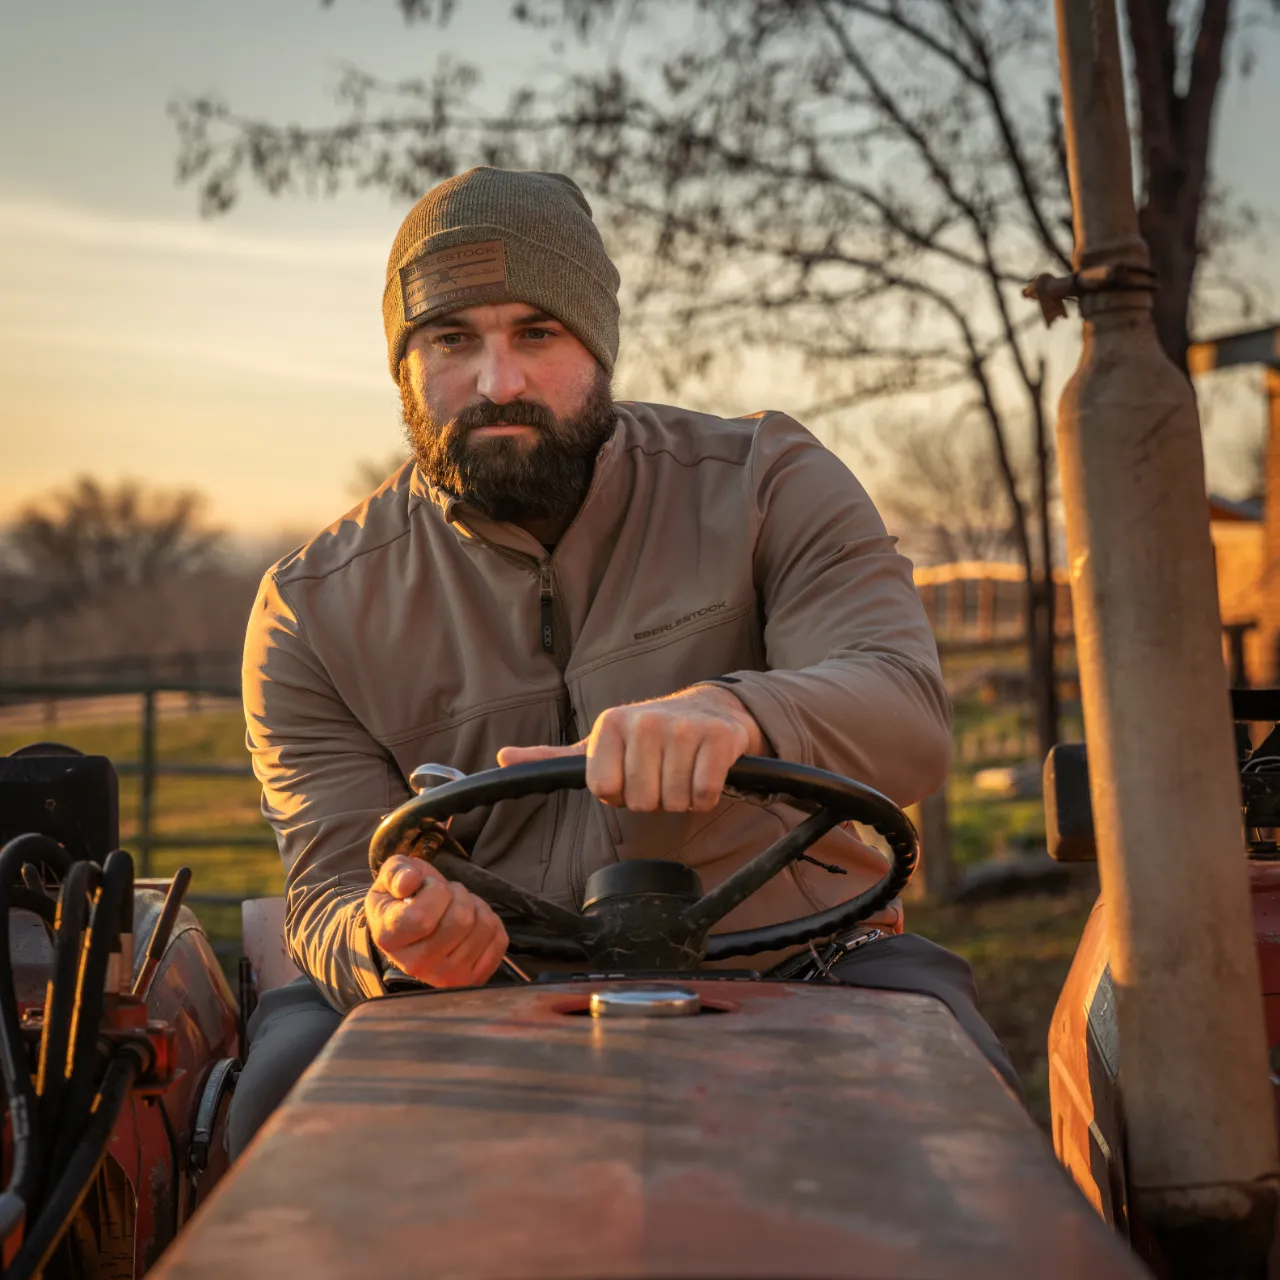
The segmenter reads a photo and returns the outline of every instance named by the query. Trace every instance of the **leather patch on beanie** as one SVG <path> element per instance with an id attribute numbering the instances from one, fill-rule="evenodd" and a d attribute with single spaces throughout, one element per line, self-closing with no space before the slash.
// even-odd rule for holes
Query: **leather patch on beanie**
<path id="1" fill-rule="evenodd" d="M 399 270 L 405 322 L 411 322 L 428 311 L 458 303 L 469 303 L 508 291 L 504 241 L 499 239 L 459 245 L 429 253 Z"/>

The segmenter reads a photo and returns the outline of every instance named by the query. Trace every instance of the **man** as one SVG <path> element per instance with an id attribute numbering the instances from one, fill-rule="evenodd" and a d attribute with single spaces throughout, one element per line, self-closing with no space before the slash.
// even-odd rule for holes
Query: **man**
<path id="1" fill-rule="evenodd" d="M 658 405 L 614 403 L 609 382 L 618 347 L 618 280 L 580 190 L 563 175 L 477 168 L 436 186 L 406 217 L 389 256 L 383 306 L 391 373 L 399 385 L 413 459 L 376 493 L 266 575 L 249 625 L 243 673 L 248 740 L 286 868 L 288 950 L 308 978 L 265 997 L 254 1018 L 252 1048 L 230 1120 L 233 1151 L 240 1148 L 352 1005 L 383 993 L 388 972 L 441 988 L 486 982 L 498 971 L 508 943 L 503 923 L 489 906 L 416 859 L 391 858 L 371 885 L 366 847 L 379 818 L 411 795 L 405 779 L 418 764 L 435 761 L 469 772 L 570 753 L 586 754 L 588 792 L 528 798 L 455 818 L 452 830 L 480 865 L 562 903 L 579 907 L 587 875 L 616 858 L 675 857 L 696 868 L 709 888 L 801 819 L 795 809 L 720 797 L 727 770 L 740 754 L 772 755 L 854 776 L 906 805 L 940 787 L 950 758 L 950 716 L 934 642 L 905 561 L 852 474 L 799 425 L 779 412 L 727 420 Z M 862 928 L 835 974 L 866 985 L 930 991 L 944 999 L 1003 1072 L 1013 1072 L 976 1010 L 964 962 L 902 932 L 897 903 Z M 813 849 L 820 864 L 794 864 L 717 926 L 736 929 L 799 917 L 853 896 L 884 874 L 883 856 L 840 827 Z M 755 957 L 762 970 L 786 956 Z"/>

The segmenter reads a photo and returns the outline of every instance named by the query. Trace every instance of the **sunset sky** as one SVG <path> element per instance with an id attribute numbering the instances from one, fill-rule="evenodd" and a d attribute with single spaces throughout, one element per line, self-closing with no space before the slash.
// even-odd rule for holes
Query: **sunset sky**
<path id="1" fill-rule="evenodd" d="M 380 301 L 386 252 L 405 209 L 380 192 L 346 193 L 335 199 L 270 198 L 251 192 L 230 216 L 209 222 L 198 217 L 194 192 L 174 183 L 177 140 L 165 104 L 184 93 L 217 92 L 245 113 L 310 122 L 335 117 L 331 91 L 345 62 L 391 77 L 416 73 L 446 49 L 486 65 L 490 84 L 500 91 L 550 55 L 505 21 L 508 0 L 469 0 L 446 30 L 403 27 L 393 0 L 342 0 L 323 10 L 317 0 L 242 0 L 175 4 L 152 0 L 0 0 L 0 339 L 0 522 L 28 499 L 85 472 L 203 489 L 215 520 L 246 532 L 313 531 L 351 505 L 350 483 L 358 460 L 388 457 L 399 445 L 398 399 L 386 368 Z M 1280 316 L 1280 162 L 1274 128 L 1280 116 L 1280 39 L 1270 30 L 1258 38 L 1261 61 L 1252 79 L 1233 78 L 1218 119 L 1219 170 L 1224 180 L 1265 215 L 1267 246 L 1249 268 L 1266 287 L 1268 318 Z M 754 407 L 759 388 L 742 388 L 743 403 L 724 405 L 726 413 Z M 770 395 L 771 407 L 793 408 L 806 398 Z M 621 393 L 643 397 L 648 389 L 623 382 Z"/>

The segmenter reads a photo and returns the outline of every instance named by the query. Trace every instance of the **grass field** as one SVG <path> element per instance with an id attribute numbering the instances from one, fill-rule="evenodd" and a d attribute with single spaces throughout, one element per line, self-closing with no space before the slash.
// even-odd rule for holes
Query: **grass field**
<path id="1" fill-rule="evenodd" d="M 1048 1119 L 1046 1037 L 1050 1016 L 1094 896 L 1080 889 L 1065 895 L 1043 895 L 971 906 L 908 905 L 908 927 L 964 955 L 974 967 L 983 1012 L 1008 1049 L 1026 1087 L 1030 1108 L 1043 1125 Z M 282 893 L 283 874 L 270 832 L 258 811 L 258 786 L 252 777 L 158 777 L 156 785 L 156 842 L 152 874 L 168 874 L 184 863 L 194 870 L 192 892 L 266 896 Z M 965 774 L 957 772 L 952 785 L 952 812 L 959 862 L 966 863 L 1043 829 L 1039 802 L 979 803 Z M 157 723 L 158 758 L 162 761 L 247 762 L 239 709 L 228 709 L 192 715 L 161 717 Z M 88 752 L 105 754 L 119 764 L 139 758 L 139 732 L 136 720 L 107 724 L 60 724 L 38 731 L 0 729 L 0 755 L 38 738 L 52 737 Z M 166 835 L 261 836 L 261 850 L 222 846 L 178 851 L 163 846 Z M 196 904 L 196 909 L 214 939 L 232 943 L 240 935 L 237 909 Z M 124 848 L 136 848 L 138 785 L 136 777 L 121 778 L 121 835 Z"/>

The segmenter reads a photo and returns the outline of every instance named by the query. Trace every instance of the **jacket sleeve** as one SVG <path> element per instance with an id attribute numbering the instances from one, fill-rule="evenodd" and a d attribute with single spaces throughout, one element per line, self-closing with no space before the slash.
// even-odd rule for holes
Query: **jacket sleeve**
<path id="1" fill-rule="evenodd" d="M 262 812 L 275 831 L 285 871 L 287 947 L 294 962 L 318 984 L 334 1007 L 341 1011 L 384 991 L 362 905 L 371 880 L 367 862 L 368 842 L 380 818 L 410 795 L 395 765 L 339 698 L 297 615 L 272 572 L 263 581 L 248 625 L 242 675 L 248 746 L 262 790 Z"/>
<path id="2" fill-rule="evenodd" d="M 731 672 L 732 690 L 754 715 L 778 757 L 835 771 L 861 780 L 903 805 L 917 802 L 941 787 L 951 758 L 950 703 L 943 684 L 934 637 L 915 588 L 910 560 L 899 554 L 869 496 L 841 461 L 793 419 L 774 413 L 761 422 L 754 447 L 752 476 L 758 522 L 754 570 L 763 610 L 767 670 Z"/>

